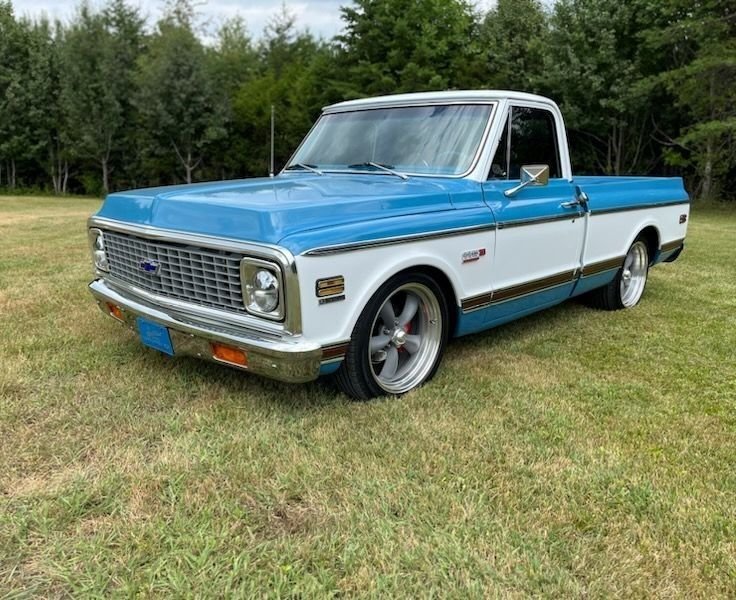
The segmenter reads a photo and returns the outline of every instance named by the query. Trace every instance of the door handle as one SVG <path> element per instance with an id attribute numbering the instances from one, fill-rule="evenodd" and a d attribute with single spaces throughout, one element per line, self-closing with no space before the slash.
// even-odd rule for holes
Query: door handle
<path id="1" fill-rule="evenodd" d="M 581 204 L 579 198 L 574 200 L 563 202 L 559 205 L 564 208 L 572 208 Z"/>

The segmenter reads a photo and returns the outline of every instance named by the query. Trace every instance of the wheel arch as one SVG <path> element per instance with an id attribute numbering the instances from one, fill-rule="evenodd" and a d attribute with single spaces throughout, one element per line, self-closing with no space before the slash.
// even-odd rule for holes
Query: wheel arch
<path id="1" fill-rule="evenodd" d="M 626 240 L 626 244 L 622 249 L 622 253 L 625 255 L 637 239 L 644 238 L 649 255 L 650 266 L 653 265 L 660 246 L 661 235 L 660 230 L 660 224 L 650 214 L 645 217 L 632 223 L 631 234 Z"/>
<path id="2" fill-rule="evenodd" d="M 448 305 L 449 320 L 448 327 L 451 338 L 456 324 L 460 296 L 458 292 L 459 282 L 454 280 L 448 272 L 449 267 L 430 260 L 419 260 L 410 264 L 395 265 L 393 269 L 386 272 L 372 285 L 369 293 L 354 311 L 351 317 L 350 329 L 353 329 L 368 303 L 385 283 L 396 276 L 409 273 L 422 273 L 430 276 L 437 281 Z"/>
<path id="3" fill-rule="evenodd" d="M 457 308 L 459 299 L 457 294 L 450 279 L 444 271 L 436 266 L 424 265 L 420 265 L 405 269 L 396 274 L 403 273 L 413 273 L 418 272 L 423 273 L 431 277 L 439 284 L 448 306 L 449 321 L 448 326 L 449 337 L 451 338 L 457 324 L 458 314 Z"/>
<path id="4" fill-rule="evenodd" d="M 634 239 L 642 238 L 645 241 L 649 255 L 649 264 L 654 264 L 660 247 L 661 237 L 658 228 L 653 224 L 648 224 L 640 230 Z"/>

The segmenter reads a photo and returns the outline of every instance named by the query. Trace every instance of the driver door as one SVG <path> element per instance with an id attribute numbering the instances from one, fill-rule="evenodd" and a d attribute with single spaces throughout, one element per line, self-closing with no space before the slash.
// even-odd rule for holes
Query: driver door
<path id="1" fill-rule="evenodd" d="M 487 180 L 483 185 L 484 200 L 493 212 L 497 223 L 496 246 L 491 278 L 492 295 L 490 320 L 494 322 L 506 320 L 557 303 L 570 296 L 580 263 L 584 240 L 586 223 L 583 210 L 577 202 L 574 185 L 562 175 L 558 138 L 563 134 L 553 113 L 542 106 L 510 106 L 505 127 Z M 550 168 L 548 185 L 531 185 L 505 196 L 505 192 L 519 185 L 521 168 L 525 165 L 546 165 Z"/>

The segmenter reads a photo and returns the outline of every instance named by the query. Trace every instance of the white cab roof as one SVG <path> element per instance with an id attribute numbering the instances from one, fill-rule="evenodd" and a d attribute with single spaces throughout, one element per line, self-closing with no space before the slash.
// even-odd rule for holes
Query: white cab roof
<path id="1" fill-rule="evenodd" d="M 323 109 L 326 113 L 337 112 L 403 105 L 410 105 L 430 103 L 489 102 L 503 100 L 521 101 L 541 103 L 556 106 L 554 102 L 548 98 L 538 95 L 515 91 L 497 90 L 467 90 L 463 91 L 447 91 L 414 93 L 391 95 L 345 101 L 328 106 Z"/>

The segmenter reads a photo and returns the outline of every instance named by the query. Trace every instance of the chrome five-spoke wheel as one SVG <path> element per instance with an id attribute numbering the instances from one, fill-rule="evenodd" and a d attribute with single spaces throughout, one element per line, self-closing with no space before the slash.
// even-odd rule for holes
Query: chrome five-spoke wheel
<path id="1" fill-rule="evenodd" d="M 448 333 L 449 317 L 447 301 L 441 288 L 433 277 L 423 273 L 401 273 L 385 283 L 369 301 L 355 326 L 345 359 L 336 376 L 340 388 L 354 398 L 363 400 L 386 394 L 399 395 L 418 387 L 431 378 L 438 368 Z"/>
<path id="2" fill-rule="evenodd" d="M 622 305 L 627 308 L 636 305 L 642 296 L 646 283 L 648 272 L 648 254 L 646 246 L 643 241 L 637 241 L 631 247 L 625 258 L 620 278 L 620 296 Z"/>
<path id="3" fill-rule="evenodd" d="M 373 321 L 370 342 L 368 349 L 372 374 L 379 386 L 388 393 L 401 394 L 413 388 L 424 380 L 433 367 L 442 341 L 443 329 L 442 316 L 438 299 L 425 285 L 418 283 L 408 283 L 395 290 L 383 303 Z"/>
<path id="4" fill-rule="evenodd" d="M 623 260 L 623 264 L 614 277 L 605 285 L 590 292 L 586 297 L 586 301 L 594 307 L 606 310 L 617 310 L 637 306 L 644 292 L 647 281 L 650 257 L 646 236 L 640 235 L 630 247 Z"/>

